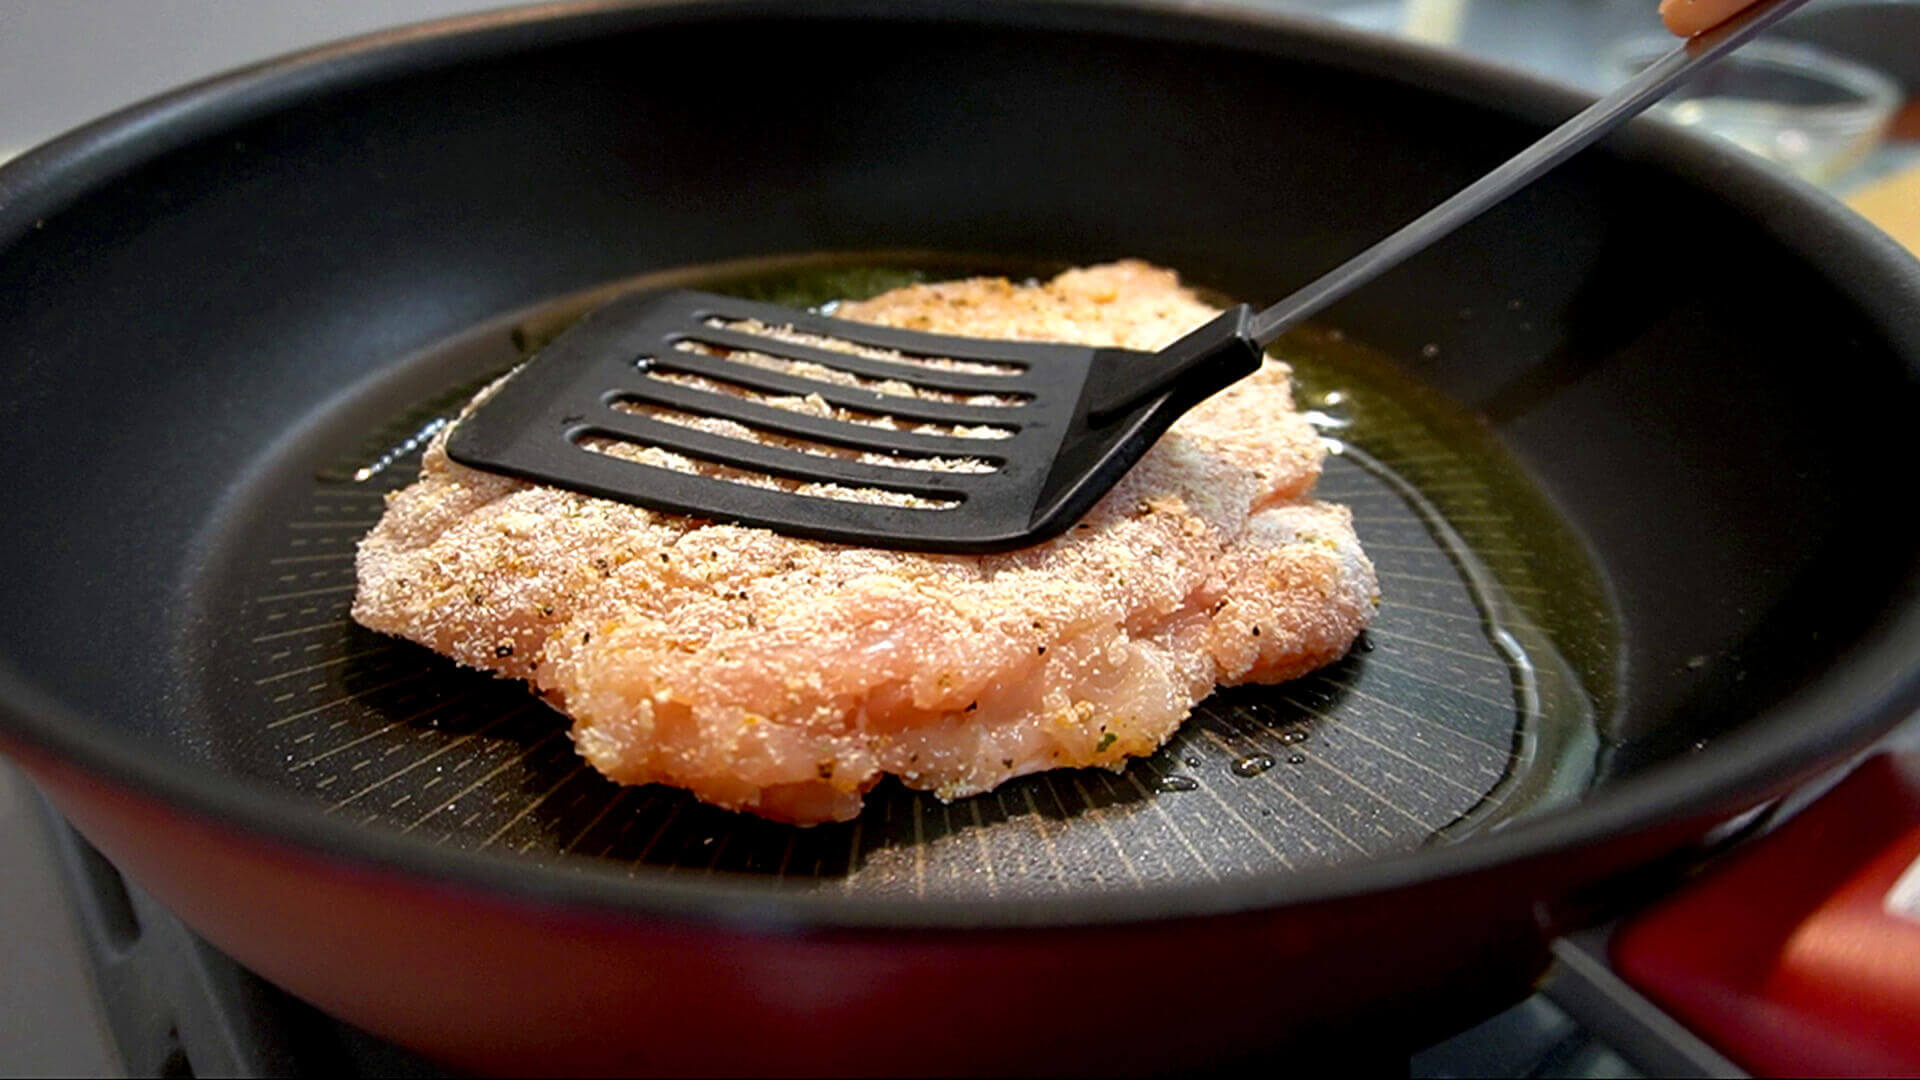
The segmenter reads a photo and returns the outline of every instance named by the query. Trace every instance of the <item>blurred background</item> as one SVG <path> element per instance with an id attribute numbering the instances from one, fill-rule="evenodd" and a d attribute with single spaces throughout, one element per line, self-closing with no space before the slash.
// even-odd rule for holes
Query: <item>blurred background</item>
<path id="1" fill-rule="evenodd" d="M 485 0 L 0 0 L 0 157 L 26 148 L 121 106 L 200 77 L 333 39 L 435 18 L 510 5 Z M 1708 84 L 1663 106 L 1667 119 L 1727 134 L 1742 145 L 1845 197 L 1920 161 L 1920 116 L 1902 107 L 1920 81 L 1920 3 L 1915 0 L 1815 0 L 1762 43 L 1721 67 Z M 1225 5 L 1299 13 L 1434 44 L 1598 92 L 1618 83 L 1663 44 L 1652 0 L 1200 0 Z"/>
<path id="2" fill-rule="evenodd" d="M 1839 197 L 1915 250 L 1920 252 L 1920 107 L 1920 0 L 1816 0 L 1786 24 L 1662 108 L 1666 120 L 1725 137 Z M 120 107 L 194 79 L 338 38 L 508 4 L 477 0 L 0 0 L 0 160 Z M 129 1051 L 106 1018 L 117 996 L 140 988 L 94 977 L 60 881 L 60 858 L 37 798 L 9 765 L 0 762 L 0 980 L 0 1075 L 127 1075 Z M 1671 41 L 1662 37 L 1653 0 L 1202 0 L 1211 3 L 1294 12 L 1455 50 L 1597 92 L 1624 79 Z M 1562 1039 L 1554 1075 L 1631 1075 L 1619 1058 L 1594 1050 L 1576 1061 Z M 1514 1061 L 1469 1059 L 1484 1068 L 1512 1068 Z M 165 1071 L 166 1059 L 135 1066 L 133 1072 Z M 1527 1022 L 1560 1023 L 1545 1012 Z"/>

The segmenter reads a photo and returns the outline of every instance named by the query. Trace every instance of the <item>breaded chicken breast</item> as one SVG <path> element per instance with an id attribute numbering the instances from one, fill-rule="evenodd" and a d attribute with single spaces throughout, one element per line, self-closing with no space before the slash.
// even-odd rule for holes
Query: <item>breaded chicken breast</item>
<path id="1" fill-rule="evenodd" d="M 854 817 L 866 792 L 887 774 L 948 799 L 984 792 L 1012 777 L 1062 766 L 1120 766 L 1159 747 L 1216 685 L 1291 679 L 1343 655 L 1377 607 L 1376 581 L 1344 508 L 1309 498 L 1324 453 L 1318 436 L 1293 408 L 1286 365 L 1274 362 L 1185 415 L 1085 519 L 1059 538 L 1008 554 L 959 556 L 856 548 L 675 516 L 474 470 L 448 460 L 441 436 L 427 449 L 419 481 L 390 496 L 386 514 L 359 546 L 356 620 L 530 686 L 570 721 L 578 752 L 614 781 L 679 785 L 709 803 L 802 824 Z M 839 317 L 944 333 L 1156 349 L 1216 315 L 1167 271 L 1132 261 L 1071 271 L 1040 285 L 986 278 L 905 288 L 837 309 Z M 784 408 L 826 409 L 818 399 L 784 399 Z"/>

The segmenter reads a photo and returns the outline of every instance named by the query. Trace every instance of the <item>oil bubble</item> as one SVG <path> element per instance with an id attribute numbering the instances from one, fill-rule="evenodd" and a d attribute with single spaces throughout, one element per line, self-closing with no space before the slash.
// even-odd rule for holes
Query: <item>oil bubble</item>
<path id="1" fill-rule="evenodd" d="M 1258 776 L 1274 766 L 1275 762 L 1273 756 L 1263 753 L 1255 753 L 1237 759 L 1229 766 L 1235 776 L 1246 777 Z"/>

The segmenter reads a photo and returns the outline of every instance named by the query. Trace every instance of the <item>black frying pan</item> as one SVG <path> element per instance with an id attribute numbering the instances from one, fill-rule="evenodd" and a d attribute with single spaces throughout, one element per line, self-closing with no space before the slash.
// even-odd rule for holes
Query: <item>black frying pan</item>
<path id="1" fill-rule="evenodd" d="M 0 544 L 0 719 L 8 744 L 107 853 L 239 959 L 343 1016 L 452 1061 L 489 1068 L 865 1068 L 1152 1067 L 1217 1057 L 1315 1025 L 1487 1000 L 1522 986 L 1574 896 L 1690 841 L 1860 746 L 1913 705 L 1915 682 L 1914 542 L 1886 521 L 1901 492 L 1920 361 L 1920 275 L 1911 259 L 1817 194 L 1717 150 L 1640 125 L 1336 308 L 1324 321 L 1396 359 L 1375 374 L 1427 387 L 1330 463 L 1321 494 L 1353 504 L 1387 597 L 1366 649 L 1308 681 L 1214 697 L 1168 749 L 1122 773 L 1048 774 L 955 805 L 887 787 L 857 823 L 799 831 L 712 811 L 664 789 L 618 790 L 578 765 L 556 719 L 523 693 L 350 625 L 351 547 L 451 399 L 594 298 L 694 265 L 741 285 L 811 267 L 799 252 L 992 252 L 1008 266 L 1145 256 L 1233 297 L 1282 295 L 1505 156 L 1577 105 L 1577 96 L 1457 60 L 1281 19 L 1127 5 L 776 3 L 597 5 L 490 16 L 311 53 L 183 91 L 55 142 L 0 172 L 0 458 L 11 465 Z M 1419 439 L 1494 448 L 1463 470 L 1419 449 Z M 1304 359 L 1374 363 L 1323 336 L 1295 343 Z M 924 255 L 880 254 L 861 265 L 950 265 Z"/>

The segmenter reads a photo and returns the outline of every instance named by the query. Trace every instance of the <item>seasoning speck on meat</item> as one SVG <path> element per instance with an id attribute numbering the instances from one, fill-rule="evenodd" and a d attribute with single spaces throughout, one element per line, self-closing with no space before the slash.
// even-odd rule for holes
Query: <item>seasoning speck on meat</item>
<path id="1" fill-rule="evenodd" d="M 1275 361 L 1185 415 L 1080 524 L 1054 540 L 1008 554 L 960 556 L 848 547 L 679 517 L 470 469 L 446 458 L 443 431 L 426 451 L 420 480 L 397 493 L 359 549 L 354 617 L 370 628 L 408 638 L 468 665 L 525 681 L 571 720 L 575 747 L 595 768 L 618 782 L 675 784 L 716 805 L 801 824 L 851 818 L 885 774 L 948 799 L 984 792 L 1013 777 L 1056 767 L 1122 765 L 1157 749 L 1216 685 L 1289 680 L 1341 657 L 1377 607 L 1376 581 L 1344 508 L 1310 498 L 1324 450 L 1292 403 L 1287 366 Z M 905 288 L 837 309 L 838 317 L 943 333 L 1155 350 L 1215 315 L 1168 271 L 1131 260 L 1071 271 L 1040 285 L 985 278 Z"/>

